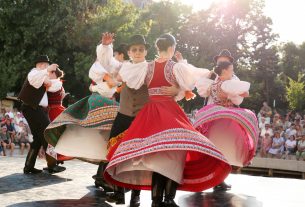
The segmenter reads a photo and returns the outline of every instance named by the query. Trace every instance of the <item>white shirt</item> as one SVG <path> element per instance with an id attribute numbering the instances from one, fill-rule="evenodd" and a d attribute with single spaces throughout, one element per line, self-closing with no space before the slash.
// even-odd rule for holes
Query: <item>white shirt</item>
<path id="1" fill-rule="evenodd" d="M 39 88 L 42 86 L 45 80 L 48 76 L 48 72 L 47 69 L 41 70 L 34 68 L 33 68 L 28 75 L 28 80 L 30 84 L 31 85 L 36 88 L 38 89 Z M 39 104 L 39 106 L 46 107 L 48 106 L 48 100 L 47 93 L 45 92 Z"/>
<path id="2" fill-rule="evenodd" d="M 289 139 L 285 141 L 287 142 L 285 143 L 288 148 L 294 148 L 296 145 L 296 140 L 292 140 L 292 141 Z"/>
<path id="3" fill-rule="evenodd" d="M 266 133 L 270 133 L 269 134 L 271 138 L 273 136 L 273 132 L 272 128 L 267 128 L 269 129 L 264 128 L 261 130 L 261 134 L 259 134 L 263 137 L 264 137 Z"/>

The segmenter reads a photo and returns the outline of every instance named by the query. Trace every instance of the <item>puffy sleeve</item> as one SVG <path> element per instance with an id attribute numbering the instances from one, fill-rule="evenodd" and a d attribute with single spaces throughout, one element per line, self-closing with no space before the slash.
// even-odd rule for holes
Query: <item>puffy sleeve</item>
<path id="1" fill-rule="evenodd" d="M 48 72 L 47 69 L 41 70 L 39 70 L 35 68 L 33 69 L 32 69 L 28 75 L 28 80 L 30 84 L 31 85 L 36 88 L 38 89 L 39 88 L 42 86 L 45 80 L 48 76 Z"/>
<path id="2" fill-rule="evenodd" d="M 230 80 L 224 81 L 221 86 L 221 89 L 228 95 L 228 99 L 230 99 L 234 104 L 239 105 L 241 104 L 244 98 L 240 96 L 239 95 L 246 92 L 249 92 L 250 87 L 250 83 L 245 81 L 241 81 L 236 79 L 232 79 Z"/>
<path id="3" fill-rule="evenodd" d="M 100 94 L 100 95 L 105 97 L 110 98 L 112 97 L 116 90 L 116 87 L 114 87 L 110 88 L 106 82 L 101 82 L 96 85 L 92 85 L 91 88 L 92 92 L 96 92 Z"/>
<path id="4" fill-rule="evenodd" d="M 56 92 L 60 90 L 61 90 L 62 86 L 62 84 L 61 80 L 57 79 L 52 79 L 50 80 L 52 84 L 48 89 L 49 92 Z"/>
<path id="5" fill-rule="evenodd" d="M 122 82 L 125 82 L 128 87 L 134 89 L 138 89 L 143 85 L 145 84 L 145 79 L 147 74 L 148 68 L 148 63 L 145 61 L 140 63 L 134 64 L 127 62 L 123 63 L 123 64 L 119 72 L 119 74 L 122 80 Z"/>
<path id="6" fill-rule="evenodd" d="M 201 78 L 196 82 L 195 86 L 197 89 L 198 94 L 202 97 L 208 97 L 210 94 L 210 88 L 212 84 L 214 81 L 210 79 L 204 77 L 202 78 Z"/>
<path id="7" fill-rule="evenodd" d="M 122 65 L 122 63 L 116 60 L 113 56 L 113 50 L 112 45 L 103 45 L 101 44 L 97 46 L 96 51 L 97 59 L 104 68 L 110 73 L 117 73 L 120 69 Z"/>
<path id="8" fill-rule="evenodd" d="M 108 73 L 108 71 L 99 63 L 101 62 L 96 61 L 91 67 L 89 71 L 89 78 L 95 82 L 98 83 L 103 82 L 103 79 L 104 75 Z"/>
<path id="9" fill-rule="evenodd" d="M 180 63 L 176 63 L 173 68 L 173 72 L 177 82 L 181 89 L 185 91 L 192 91 L 195 87 L 196 82 L 201 78 L 206 77 L 204 78 L 208 78 L 210 74 L 210 72 L 208 69 L 198 68 L 197 68 L 192 65 L 188 64 L 184 62 L 178 62 Z"/>

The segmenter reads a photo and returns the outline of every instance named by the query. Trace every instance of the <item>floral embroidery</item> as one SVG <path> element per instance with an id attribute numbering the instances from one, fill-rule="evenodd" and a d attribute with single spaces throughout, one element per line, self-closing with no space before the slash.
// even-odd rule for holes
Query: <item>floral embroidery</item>
<path id="1" fill-rule="evenodd" d="M 161 92 L 161 88 L 159 87 L 157 88 L 149 88 L 148 90 L 149 96 L 156 95 L 163 95 Z"/>
<path id="2" fill-rule="evenodd" d="M 213 101 L 214 104 L 220 105 L 226 107 L 231 107 L 235 105 L 230 100 L 225 97 L 222 98 L 220 95 L 222 90 L 221 91 L 221 86 L 223 82 L 219 79 L 211 85 L 211 97 Z"/>
<path id="3" fill-rule="evenodd" d="M 154 72 L 155 62 L 153 61 L 151 62 L 149 62 L 148 65 L 148 69 L 147 74 L 145 80 L 146 85 L 148 86 L 150 83 L 153 77 Z"/>
<path id="4" fill-rule="evenodd" d="M 173 72 L 173 68 L 176 63 L 174 61 L 170 60 L 166 63 L 164 70 L 165 79 L 172 85 L 177 85 L 177 82 Z"/>

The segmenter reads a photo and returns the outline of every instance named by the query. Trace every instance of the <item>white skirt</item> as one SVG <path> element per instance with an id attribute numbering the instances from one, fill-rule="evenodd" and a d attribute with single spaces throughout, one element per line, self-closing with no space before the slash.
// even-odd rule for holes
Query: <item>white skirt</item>
<path id="1" fill-rule="evenodd" d="M 67 126 L 64 132 L 61 136 L 57 143 L 55 148 L 55 152 L 67 156 L 74 157 L 82 159 L 83 158 L 91 161 L 98 162 L 106 160 L 106 156 L 108 152 L 107 147 L 109 136 L 110 131 L 104 131 L 96 129 L 86 128 L 76 125 L 67 125 Z"/>

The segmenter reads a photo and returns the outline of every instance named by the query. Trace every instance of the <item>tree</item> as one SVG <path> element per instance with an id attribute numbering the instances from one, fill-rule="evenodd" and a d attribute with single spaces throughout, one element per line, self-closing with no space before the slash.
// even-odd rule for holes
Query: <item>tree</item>
<path id="1" fill-rule="evenodd" d="M 303 109 L 304 109 L 305 102 L 304 104 L 305 96 L 305 92 L 304 90 L 305 84 L 303 80 L 304 74 L 299 73 L 297 81 L 293 80 L 292 78 L 288 78 L 289 80 L 289 84 L 290 85 L 286 86 L 287 94 L 287 99 L 289 103 L 289 107 L 290 109 L 299 111 Z"/>
<path id="2" fill-rule="evenodd" d="M 247 80 L 253 84 L 252 90 L 249 94 L 256 93 L 249 100 L 244 103 L 258 110 L 261 104 L 258 100 L 272 100 L 271 94 L 274 89 L 272 82 L 279 72 L 277 64 L 278 64 L 277 48 L 272 46 L 276 40 L 277 35 L 273 34 L 271 27 L 272 23 L 271 19 L 265 16 L 263 11 L 264 5 L 264 0 L 232 0 L 222 4 L 213 3 L 210 8 L 192 14 L 180 30 L 178 36 L 179 44 L 179 48 L 191 63 L 197 66 L 209 68 L 214 68 L 213 57 L 219 53 L 221 49 L 226 48 L 230 50 L 236 61 L 234 67 L 237 74 L 242 80 Z"/>
<path id="3" fill-rule="evenodd" d="M 125 40 L 133 33 L 139 31 L 148 31 L 145 24 L 138 21 L 140 11 L 132 5 L 123 3 L 119 0 L 110 0 L 106 1 L 94 0 L 74 0 L 66 1 L 56 0 L 52 1 L 44 0 L 24 0 L 8 1 L 0 0 L 0 27 L 1 31 L 0 42 L 0 72 L 5 75 L 1 76 L 0 93 L 1 98 L 5 97 L 8 91 L 12 91 L 19 92 L 26 75 L 33 66 L 34 59 L 41 54 L 48 54 L 52 61 L 57 62 L 65 72 L 64 88 L 78 99 L 88 94 L 88 84 L 89 86 L 88 71 L 95 59 L 95 47 L 99 41 L 102 32 L 108 31 L 117 33 L 117 44 Z"/>

